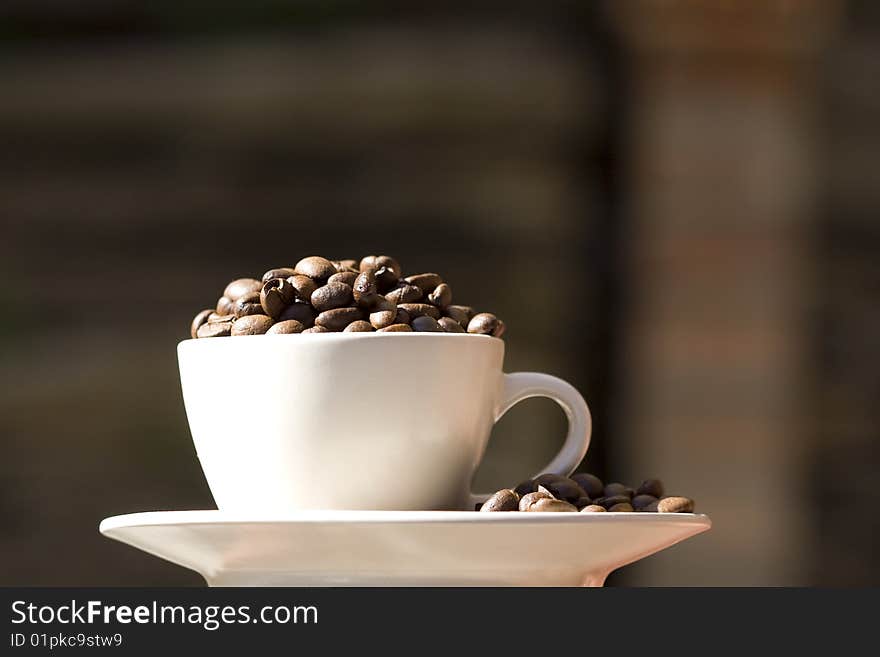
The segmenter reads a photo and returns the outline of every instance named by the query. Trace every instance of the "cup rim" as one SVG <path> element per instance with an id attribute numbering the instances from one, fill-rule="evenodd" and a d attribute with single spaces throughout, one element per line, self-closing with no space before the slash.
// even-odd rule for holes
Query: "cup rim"
<path id="1" fill-rule="evenodd" d="M 178 347 L 189 343 L 213 343 L 219 340 L 225 340 L 234 339 L 235 341 L 260 339 L 283 340 L 301 340 L 323 342 L 331 342 L 340 340 L 399 339 L 410 339 L 457 340 L 465 338 L 475 339 L 506 344 L 501 338 L 483 334 L 455 333 L 423 332 L 388 332 L 384 333 L 372 332 L 329 332 L 317 334 L 267 334 L 236 336 L 225 336 L 210 338 L 189 338 L 179 341 Z"/>

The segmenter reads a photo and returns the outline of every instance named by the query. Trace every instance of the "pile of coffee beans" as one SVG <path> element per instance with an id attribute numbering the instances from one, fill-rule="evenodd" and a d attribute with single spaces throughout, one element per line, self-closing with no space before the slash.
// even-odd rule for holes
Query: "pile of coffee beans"
<path id="1" fill-rule="evenodd" d="M 371 255 L 358 260 L 330 260 L 317 256 L 304 257 L 294 266 L 269 269 L 260 279 L 242 278 L 231 281 L 224 290 L 215 307 L 204 309 L 196 315 L 191 324 L 191 337 L 198 338 L 268 334 L 347 332 L 435 332 L 480 334 L 501 337 L 506 329 L 504 323 L 491 313 L 477 313 L 469 306 L 453 304 L 451 287 L 436 272 L 404 276 L 397 260 L 385 255 Z"/>
<path id="2" fill-rule="evenodd" d="M 620 483 L 604 484 L 597 476 L 585 473 L 575 473 L 570 478 L 548 473 L 525 481 L 511 489 L 501 489 L 476 509 L 482 512 L 517 511 L 530 512 L 578 512 L 587 513 L 622 512 L 689 513 L 694 512 L 694 502 L 690 498 L 675 496 L 665 496 L 663 483 L 657 479 L 648 479 L 635 489 Z"/>

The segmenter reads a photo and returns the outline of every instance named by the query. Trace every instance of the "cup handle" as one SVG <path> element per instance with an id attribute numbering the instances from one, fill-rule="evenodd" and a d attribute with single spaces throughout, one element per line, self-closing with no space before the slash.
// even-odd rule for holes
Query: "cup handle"
<path id="1" fill-rule="evenodd" d="M 574 470 L 586 454 L 590 442 L 592 423 L 590 411 L 583 397 L 573 386 L 561 379 L 544 373 L 526 372 L 504 374 L 504 385 L 502 401 L 495 416 L 496 423 L 514 404 L 526 399 L 536 397 L 547 397 L 556 402 L 563 410 L 568 420 L 568 431 L 565 441 L 560 450 L 552 460 L 533 477 L 548 473 L 567 476 Z M 472 494 L 468 509 L 474 509 L 475 505 L 484 502 L 491 494 Z"/>

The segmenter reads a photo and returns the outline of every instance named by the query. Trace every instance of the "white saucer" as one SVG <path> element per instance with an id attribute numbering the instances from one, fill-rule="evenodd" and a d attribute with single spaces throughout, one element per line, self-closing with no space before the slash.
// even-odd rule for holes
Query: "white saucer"
<path id="1" fill-rule="evenodd" d="M 210 510 L 137 513 L 107 518 L 100 525 L 100 533 L 200 573 L 210 586 L 506 586 L 601 586 L 610 571 L 647 556 L 712 527 L 706 515 L 688 514 L 619 513 L 580 514 L 556 513 L 488 513 L 445 511 L 318 511 L 290 513 L 282 517 L 250 517 Z"/>

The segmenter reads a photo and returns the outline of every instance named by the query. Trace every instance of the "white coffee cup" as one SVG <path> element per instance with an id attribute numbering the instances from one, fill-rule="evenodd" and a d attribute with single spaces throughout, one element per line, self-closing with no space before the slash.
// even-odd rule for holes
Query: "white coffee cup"
<path id="1" fill-rule="evenodd" d="M 557 402 L 568 416 L 568 434 L 559 453 L 541 472 L 569 475 L 585 455 L 590 441 L 591 419 L 586 402 L 571 385 L 551 375 L 527 372 L 503 374 L 504 341 L 489 336 L 421 333 L 343 333 L 307 335 L 266 335 L 186 340 L 177 345 L 183 396 L 196 451 L 214 499 L 221 510 L 248 512 L 281 512 L 311 509 L 369 509 L 388 510 L 473 509 L 473 504 L 488 497 L 470 493 L 471 480 L 483 456 L 493 424 L 514 404 L 529 397 L 546 396 Z"/>

